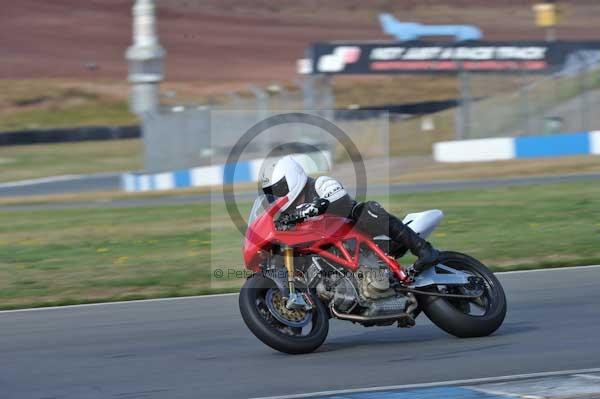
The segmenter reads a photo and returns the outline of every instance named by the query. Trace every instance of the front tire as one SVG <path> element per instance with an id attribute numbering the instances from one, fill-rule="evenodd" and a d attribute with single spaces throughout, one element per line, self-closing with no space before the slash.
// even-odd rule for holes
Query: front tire
<path id="1" fill-rule="evenodd" d="M 480 337 L 490 335 L 500 327 L 506 315 L 507 307 L 504 290 L 496 277 L 487 267 L 477 260 L 467 255 L 448 251 L 440 253 L 439 263 L 474 275 L 483 278 L 485 285 L 484 294 L 475 301 L 439 297 L 424 295 L 418 297 L 419 304 L 423 311 L 433 323 L 446 332 L 459 338 Z M 476 315 L 471 314 L 471 307 L 479 308 L 484 314 Z M 461 294 L 460 289 L 448 286 L 449 293 Z M 440 288 L 430 288 L 439 292 Z"/>
<path id="2" fill-rule="evenodd" d="M 273 297 L 279 294 L 276 285 L 272 280 L 258 273 L 247 279 L 240 292 L 239 299 L 239 307 L 244 322 L 254 335 L 265 344 L 278 351 L 290 354 L 303 354 L 312 352 L 322 345 L 328 334 L 329 322 L 328 311 L 324 304 L 313 295 L 314 308 L 310 311 L 310 324 L 303 327 L 294 327 L 294 320 L 288 324 L 283 323 L 282 315 L 273 316 L 276 309 L 265 305 L 266 301 L 273 301 Z M 296 320 L 302 318 L 302 315 L 296 315 Z"/>

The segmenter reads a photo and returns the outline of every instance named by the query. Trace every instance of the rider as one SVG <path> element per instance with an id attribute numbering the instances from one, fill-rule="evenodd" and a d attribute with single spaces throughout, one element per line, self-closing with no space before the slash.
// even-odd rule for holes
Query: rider
<path id="1" fill-rule="evenodd" d="M 349 196 L 339 181 L 327 176 L 321 176 L 316 179 L 308 177 L 302 166 L 289 155 L 277 160 L 271 160 L 262 168 L 260 178 L 263 192 L 268 195 L 279 197 L 287 196 L 291 200 L 283 206 L 279 222 L 287 225 L 299 223 L 308 218 L 320 215 L 326 212 L 348 218 L 354 221 L 357 227 L 371 236 L 386 235 L 396 244 L 411 251 L 418 259 L 408 271 L 414 275 L 435 264 L 439 256 L 439 252 L 428 242 L 422 238 L 395 216 L 389 213 L 378 203 L 374 201 L 358 202 Z"/>

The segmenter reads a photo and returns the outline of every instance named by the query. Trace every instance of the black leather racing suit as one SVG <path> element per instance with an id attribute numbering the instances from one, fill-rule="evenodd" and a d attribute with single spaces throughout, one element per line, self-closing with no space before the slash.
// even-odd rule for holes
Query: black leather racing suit
<path id="1" fill-rule="evenodd" d="M 393 243 L 388 250 L 391 256 L 402 256 L 408 249 L 419 258 L 413 266 L 414 272 L 418 273 L 424 269 L 436 263 L 439 253 L 426 241 L 420 237 L 397 217 L 389 213 L 378 203 L 374 201 L 358 202 L 347 193 L 339 181 L 327 176 L 322 176 L 316 179 L 309 178 L 303 190 L 294 202 L 280 218 L 282 222 L 289 224 L 299 223 L 307 218 L 319 215 L 326 212 L 348 218 L 354 221 L 358 228 L 373 237 L 381 235 L 387 235 Z"/>

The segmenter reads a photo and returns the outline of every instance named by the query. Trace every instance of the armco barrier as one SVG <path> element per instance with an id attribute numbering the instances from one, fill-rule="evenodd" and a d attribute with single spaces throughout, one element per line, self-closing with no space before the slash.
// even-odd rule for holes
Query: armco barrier
<path id="1" fill-rule="evenodd" d="M 142 173 L 126 173 L 121 175 L 121 186 L 124 191 L 131 192 L 138 192 L 208 186 L 216 186 L 224 184 L 245 183 L 258 181 L 259 172 L 264 159 L 255 159 L 246 161 L 241 161 L 234 165 L 217 165 L 198 167 L 182 170 L 168 172 L 148 174 Z M 308 173 L 318 173 L 330 170 L 331 164 L 331 153 L 327 151 L 316 153 L 293 154 L 294 158 L 303 166 Z"/>
<path id="2" fill-rule="evenodd" d="M 497 138 L 442 142 L 435 143 L 433 149 L 434 159 L 439 162 L 465 162 L 490 161 L 547 157 L 569 156 L 590 154 L 600 155 L 600 130 L 591 132 L 585 132 L 545 135 Z"/>
<path id="3" fill-rule="evenodd" d="M 111 140 L 141 138 L 141 131 L 139 126 L 86 126 L 84 127 L 44 129 L 31 129 L 14 132 L 0 132 L 0 146 L 43 144 L 88 141 Z"/>

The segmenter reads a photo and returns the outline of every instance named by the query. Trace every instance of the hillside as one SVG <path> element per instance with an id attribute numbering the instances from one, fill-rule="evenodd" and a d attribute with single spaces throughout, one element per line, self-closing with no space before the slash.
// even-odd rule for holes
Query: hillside
<path id="1" fill-rule="evenodd" d="M 295 76 L 295 61 L 310 43 L 319 40 L 384 39 L 376 19 L 377 12 L 390 10 L 403 20 L 415 20 L 427 23 L 473 23 L 481 26 L 487 39 L 539 39 L 543 37 L 542 31 L 534 27 L 530 4 L 521 0 L 467 0 L 389 1 L 334 0 L 325 2 L 313 0 L 244 1 L 237 0 L 158 0 L 161 41 L 168 51 L 167 74 L 170 81 L 203 81 L 210 85 L 219 82 L 266 82 L 274 80 L 292 80 Z M 128 69 L 122 55 L 130 42 L 131 0 L 20 0 L 3 3 L 0 19 L 0 79 L 60 78 L 101 79 L 123 79 Z M 599 37 L 597 22 L 600 18 L 600 2 L 585 0 L 565 1 L 565 21 L 558 31 L 558 37 L 588 39 Z M 86 65 L 95 64 L 98 69 L 88 70 Z"/>
<path id="2" fill-rule="evenodd" d="M 326 1 L 308 0 L 157 0 L 158 6 L 160 40 L 168 52 L 165 81 L 161 87 L 163 92 L 177 92 L 176 102 L 219 103 L 229 91 L 247 91 L 249 83 L 261 85 L 280 82 L 293 89 L 296 77 L 295 62 L 312 42 L 327 40 L 385 40 L 377 21 L 378 12 L 390 11 L 402 20 L 429 23 L 469 23 L 481 26 L 486 39 L 541 39 L 545 33 L 534 26 L 530 3 L 520 0 L 330 0 Z M 0 20 L 0 130 L 97 124 L 135 124 L 135 117 L 128 112 L 127 95 L 129 91 L 124 53 L 131 41 L 131 7 L 134 0 L 20 0 L 3 2 Z M 355 77 L 335 79 L 337 105 L 399 103 L 453 98 L 457 96 L 455 79 L 449 77 Z M 597 22 L 600 18 L 600 2 L 595 0 L 562 0 L 564 16 L 557 37 L 567 39 L 593 39 L 599 37 Z M 484 95 L 496 84 L 489 77 L 483 82 L 473 84 L 475 95 Z"/>

